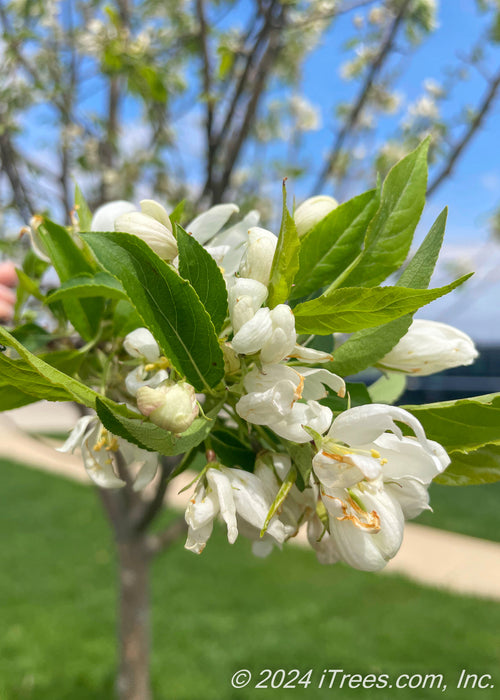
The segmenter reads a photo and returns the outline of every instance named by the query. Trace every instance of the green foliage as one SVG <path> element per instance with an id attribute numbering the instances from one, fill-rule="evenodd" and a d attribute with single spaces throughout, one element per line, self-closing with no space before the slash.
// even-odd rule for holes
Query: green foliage
<path id="1" fill-rule="evenodd" d="M 271 269 L 267 305 L 271 308 L 286 301 L 290 296 L 293 281 L 299 268 L 299 260 L 300 242 L 294 220 L 287 208 L 285 183 L 283 183 L 283 203 L 281 227 Z"/>
<path id="2" fill-rule="evenodd" d="M 295 278 L 292 298 L 297 299 L 330 284 L 352 264 L 360 252 L 368 225 L 378 208 L 380 194 L 377 188 L 360 195 L 340 205 L 315 226 L 301 241 L 299 270 Z"/>
<path id="3" fill-rule="evenodd" d="M 361 371 L 381 360 L 397 343 L 409 329 L 412 319 L 412 313 L 381 326 L 357 332 L 335 351 L 334 360 L 329 368 L 333 371 L 344 376 Z M 437 261 L 444 237 L 447 213 L 446 208 L 437 218 L 418 250 L 410 261 L 395 285 L 418 289 L 424 289 L 428 287 Z"/>
<path id="4" fill-rule="evenodd" d="M 155 425 L 142 417 L 138 417 L 123 406 L 119 406 L 102 397 L 97 399 L 96 406 L 97 413 L 103 425 L 113 434 L 123 438 L 144 449 L 151 451 L 155 451 L 167 456 L 173 456 L 185 453 L 196 447 L 207 438 L 214 424 L 213 420 L 221 408 L 220 404 L 205 416 L 198 417 L 182 435 L 178 436 Z"/>
<path id="5" fill-rule="evenodd" d="M 219 333 L 227 316 L 228 299 L 226 285 L 222 274 L 215 260 L 196 239 L 185 232 L 178 224 L 176 228 L 179 253 L 179 272 L 182 277 L 191 283 L 201 302 L 210 316 L 216 332 Z"/>
<path id="6" fill-rule="evenodd" d="M 94 408 L 97 395 L 93 390 L 51 365 L 43 359 L 31 353 L 5 329 L 0 326 L 0 342 L 8 348 L 14 349 L 24 361 L 13 360 L 4 354 L 0 354 L 0 380 L 4 387 L 14 387 L 36 399 L 44 398 L 50 400 L 66 401 L 73 400 L 90 408 Z M 2 390 L 2 394 L 7 394 L 7 391 Z"/>
<path id="7" fill-rule="evenodd" d="M 79 227 L 80 231 L 90 231 L 91 229 L 92 213 L 77 183 L 75 186 L 75 193 L 74 197 L 75 203 L 75 209 L 78 215 Z"/>
<path id="8" fill-rule="evenodd" d="M 361 285 L 366 286 L 373 286 L 383 281 L 403 264 L 409 251 L 414 232 L 424 206 L 427 181 L 427 153 L 430 139 L 426 139 L 411 153 L 396 164 L 387 175 L 382 188 L 380 206 L 369 226 L 366 233 L 363 250 L 356 265 L 346 281 L 349 286 Z"/>
<path id="9" fill-rule="evenodd" d="M 368 388 L 369 395 L 373 403 L 394 404 L 404 393 L 406 386 L 406 375 L 402 373 L 394 373 L 386 374 L 382 376 Z"/>
<path id="10" fill-rule="evenodd" d="M 376 326 L 415 311 L 419 308 L 448 293 L 467 280 L 471 275 L 465 275 L 454 282 L 442 287 L 429 290 L 421 290 L 402 287 L 350 288 L 342 288 L 327 292 L 318 298 L 298 305 L 294 310 L 296 321 L 296 328 L 299 333 L 307 333 L 325 335 L 335 332 L 351 332 Z"/>
<path id="11" fill-rule="evenodd" d="M 93 275 L 75 277 L 61 284 L 62 285 L 47 296 L 47 303 L 51 304 L 57 301 L 72 299 L 78 299 L 96 297 L 100 297 L 112 299 L 122 299 L 126 298 L 125 292 L 119 281 L 108 273 L 100 271 Z"/>
<path id="12" fill-rule="evenodd" d="M 468 452 L 459 450 L 451 451 L 449 455 L 451 459 L 451 464 L 447 467 L 446 471 L 434 480 L 436 483 L 454 486 L 462 486 L 495 483 L 500 481 L 500 444 L 487 444 L 474 451 Z"/>
<path id="13" fill-rule="evenodd" d="M 226 466 L 231 467 L 240 467 L 246 470 L 252 471 L 255 463 L 255 454 L 250 447 L 241 441 L 241 440 L 228 430 L 213 430 L 210 435 L 210 445 L 216 453 L 217 460 Z"/>
<path id="14" fill-rule="evenodd" d="M 95 270 L 83 252 L 77 245 L 68 230 L 45 219 L 38 232 L 62 284 L 82 275 L 93 275 Z M 85 340 L 90 340 L 96 335 L 103 310 L 103 301 L 99 299 L 87 299 L 83 301 L 69 297 L 62 302 L 68 318 L 75 328 Z"/>
<path id="15" fill-rule="evenodd" d="M 224 375 L 223 357 L 212 321 L 191 284 L 179 276 L 175 270 L 159 258 L 143 241 L 132 235 L 121 233 L 92 233 L 84 236 L 102 266 L 119 280 L 146 327 L 152 332 L 162 351 L 169 359 L 177 370 L 199 391 L 216 385 Z"/>

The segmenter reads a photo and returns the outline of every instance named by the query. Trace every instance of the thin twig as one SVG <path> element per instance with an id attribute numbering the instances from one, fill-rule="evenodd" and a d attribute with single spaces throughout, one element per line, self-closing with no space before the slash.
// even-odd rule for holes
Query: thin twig
<path id="1" fill-rule="evenodd" d="M 370 95 L 372 87 L 385 62 L 388 57 L 393 46 L 399 29 L 402 23 L 411 0 L 404 0 L 400 6 L 376 57 L 371 66 L 361 87 L 356 100 L 344 124 L 337 134 L 332 147 L 313 189 L 312 195 L 322 190 L 329 178 L 333 173 L 344 144 L 346 140 L 356 126 L 360 115 Z"/>
<path id="2" fill-rule="evenodd" d="M 452 172 L 455 165 L 464 150 L 482 125 L 486 116 L 494 103 L 500 88 L 500 70 L 491 82 L 488 90 L 483 99 L 476 115 L 465 132 L 452 149 L 447 158 L 445 165 L 432 181 L 428 188 L 427 193 L 428 196 L 432 195 L 435 191 Z"/>

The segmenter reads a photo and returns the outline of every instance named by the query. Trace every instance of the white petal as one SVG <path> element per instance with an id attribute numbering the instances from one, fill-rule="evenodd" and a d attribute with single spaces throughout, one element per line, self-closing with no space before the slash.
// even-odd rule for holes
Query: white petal
<path id="1" fill-rule="evenodd" d="M 234 336 L 232 342 L 233 349 L 240 354 L 252 354 L 259 351 L 270 336 L 272 331 L 272 324 L 269 309 L 265 307 L 258 310 L 252 319 L 243 325 Z"/>
<path id="2" fill-rule="evenodd" d="M 221 515 L 227 526 L 228 541 L 232 544 L 237 540 L 238 532 L 236 514 L 236 509 L 231 482 L 227 475 L 218 469 L 211 468 L 206 471 L 206 476 L 208 484 L 216 493 L 217 498 Z"/>
<path id="3" fill-rule="evenodd" d="M 325 217 L 334 209 L 338 206 L 338 202 L 332 197 L 325 195 L 319 195 L 310 198 L 305 201 L 295 210 L 294 217 L 297 229 L 298 235 L 303 236 Z"/>
<path id="4" fill-rule="evenodd" d="M 301 362 L 321 363 L 328 362 L 333 360 L 333 355 L 328 353 L 317 350 L 312 348 L 306 347 L 296 344 L 292 352 L 289 357 L 303 361 Z"/>
<path id="5" fill-rule="evenodd" d="M 144 461 L 133 483 L 133 490 L 137 492 L 145 488 L 154 478 L 158 469 L 159 460 L 157 453 L 147 453 L 147 456 L 145 456 Z"/>
<path id="6" fill-rule="evenodd" d="M 249 240 L 242 258 L 239 269 L 240 275 L 247 278 L 251 278 L 257 280 L 267 286 L 269 282 L 270 274 L 278 238 L 271 232 L 259 227 L 253 227 L 248 231 Z"/>
<path id="7" fill-rule="evenodd" d="M 59 452 L 67 453 L 68 452 L 72 453 L 76 447 L 81 447 L 83 442 L 84 437 L 88 430 L 91 423 L 96 421 L 95 415 L 89 415 L 83 417 L 78 420 L 70 435 L 62 446 L 55 449 Z"/>
<path id="8" fill-rule="evenodd" d="M 310 401 L 306 404 L 300 403 L 295 403 L 290 413 L 280 420 L 271 422 L 267 425 L 278 435 L 293 442 L 300 443 L 310 442 L 311 436 L 301 427 L 304 425 L 313 429 L 322 435 L 328 428 L 332 419 L 332 413 L 330 409 L 314 401 Z"/>
<path id="9" fill-rule="evenodd" d="M 124 340 L 123 346 L 126 352 L 133 357 L 144 357 L 148 362 L 153 363 L 159 359 L 160 355 L 160 350 L 158 345 L 151 332 L 146 328 L 137 328 L 126 336 Z"/>
<path id="10" fill-rule="evenodd" d="M 302 367 L 294 367 L 305 379 L 304 385 L 303 398 L 307 400 L 311 399 L 318 400 L 327 396 L 327 392 L 323 386 L 327 386 L 335 392 L 338 396 L 343 397 L 345 394 L 345 383 L 342 378 L 326 369 L 321 369 Z"/>
<path id="11" fill-rule="evenodd" d="M 187 232 L 192 234 L 199 243 L 204 244 L 219 232 L 231 216 L 239 211 L 239 207 L 234 204 L 220 204 L 212 207 L 207 211 L 196 217 L 186 228 Z"/>
<path id="12" fill-rule="evenodd" d="M 286 380 L 277 383 L 273 388 L 263 392 L 254 392 L 245 395 L 236 403 L 236 410 L 239 416 L 252 423 L 260 425 L 267 425 L 281 420 L 283 416 L 287 416 L 292 409 L 293 403 L 295 399 L 295 386 L 290 382 Z"/>
<path id="13" fill-rule="evenodd" d="M 153 375 L 148 379 L 144 379 L 145 373 L 143 366 L 140 366 L 126 375 L 125 380 L 125 385 L 127 390 L 130 395 L 135 396 L 140 388 L 146 386 L 152 388 L 157 388 L 168 379 L 168 372 L 165 370 L 160 370 Z"/>
<path id="14" fill-rule="evenodd" d="M 125 487 L 125 482 L 116 475 L 113 468 L 113 459 L 112 454 L 104 450 L 96 451 L 93 449 L 100 434 L 100 425 L 97 425 L 94 429 L 89 437 L 86 437 L 82 446 L 82 455 L 86 471 L 92 480 L 99 486 L 106 489 Z"/>
<path id="15" fill-rule="evenodd" d="M 94 214 L 91 223 L 90 231 L 107 232 L 115 231 L 115 223 L 116 219 L 125 214 L 137 211 L 136 207 L 133 203 L 123 200 L 119 200 L 110 202 L 99 207 Z"/>
<path id="16" fill-rule="evenodd" d="M 319 517 L 315 514 L 308 522 L 307 531 L 307 535 L 309 543 L 316 552 L 319 563 L 324 564 L 334 564 L 340 560 L 340 555 L 334 540 L 328 532 L 324 532 L 324 527 Z"/>
<path id="17" fill-rule="evenodd" d="M 349 409 L 340 414 L 333 423 L 328 435 L 337 441 L 342 441 L 352 446 L 372 442 L 386 431 L 390 430 L 402 439 L 402 431 L 394 421 L 403 422 L 413 429 L 420 443 L 429 450 L 428 442 L 420 422 L 408 412 L 398 407 L 381 404 L 370 404 Z"/>
<path id="18" fill-rule="evenodd" d="M 172 225 L 169 217 L 167 212 L 163 206 L 159 203 L 154 200 L 145 199 L 140 201 L 141 212 L 155 219 L 159 222 L 169 230 L 172 231 Z"/>

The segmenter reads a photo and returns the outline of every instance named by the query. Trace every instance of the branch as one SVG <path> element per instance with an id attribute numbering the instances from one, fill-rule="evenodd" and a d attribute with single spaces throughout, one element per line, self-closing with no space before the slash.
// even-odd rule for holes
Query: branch
<path id="1" fill-rule="evenodd" d="M 12 142 L 7 127 L 0 135 L 0 154 L 1 168 L 4 172 L 9 180 L 13 195 L 13 199 L 18 210 L 27 224 L 35 210 L 26 186 L 24 183 L 17 164 L 19 157 Z"/>
<path id="2" fill-rule="evenodd" d="M 403 20 L 411 0 L 404 0 L 401 4 L 397 13 L 374 61 L 371 66 L 361 87 L 359 94 L 345 123 L 338 133 L 331 149 L 330 153 L 313 189 L 312 194 L 319 192 L 325 186 L 326 182 L 332 174 L 342 150 L 344 143 L 357 124 L 358 119 L 369 97 L 373 85 L 393 47 L 398 31 Z"/>
<path id="3" fill-rule="evenodd" d="M 496 98 L 500 88 L 500 70 L 491 82 L 489 88 L 482 101 L 479 110 L 462 137 L 455 145 L 448 156 L 446 164 L 433 180 L 429 186 L 427 192 L 428 196 L 432 195 L 435 191 L 452 172 L 459 158 L 464 150 L 477 132 L 481 127 Z"/>
<path id="4" fill-rule="evenodd" d="M 175 520 L 164 530 L 157 534 L 151 535 L 146 539 L 146 544 L 149 556 L 153 557 L 167 549 L 182 536 L 186 533 L 188 527 L 184 517 L 184 514 Z"/>
<path id="5" fill-rule="evenodd" d="M 204 0 L 196 0 L 196 9 L 199 25 L 199 38 L 201 46 L 203 82 L 203 89 L 205 97 L 206 111 L 206 117 L 205 121 L 206 131 L 207 153 L 207 188 L 211 188 L 213 172 L 215 148 L 213 134 L 213 129 L 214 109 L 212 92 L 212 77 L 208 45 L 208 30 L 205 12 Z"/>
<path id="6" fill-rule="evenodd" d="M 225 166 L 220 178 L 214 184 L 212 191 L 212 203 L 214 204 L 220 201 L 228 185 L 242 147 L 254 121 L 258 105 L 264 91 L 273 64 L 281 48 L 285 23 L 285 6 L 280 6 L 280 20 L 279 28 L 274 29 L 269 38 L 268 44 L 256 69 L 252 84 L 252 91 L 241 124 L 229 143 L 223 159 Z"/>

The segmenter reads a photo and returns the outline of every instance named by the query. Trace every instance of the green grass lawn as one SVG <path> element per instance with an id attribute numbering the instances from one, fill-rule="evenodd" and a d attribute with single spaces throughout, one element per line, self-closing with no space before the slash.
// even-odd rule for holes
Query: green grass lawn
<path id="1" fill-rule="evenodd" d="M 452 487 L 433 484 L 430 489 L 432 512 L 425 512 L 416 521 L 422 524 L 468 535 L 492 540 L 500 541 L 500 482 L 492 484 L 463 487 Z"/>
<path id="2" fill-rule="evenodd" d="M 230 548 L 220 528 L 201 557 L 184 551 L 181 543 L 156 563 L 154 570 L 154 647 L 153 670 L 155 700 L 231 700 L 263 697 L 342 698 L 386 698 L 388 690 L 333 690 L 313 688 L 289 690 L 233 690 L 229 679 L 237 669 L 248 668 L 256 675 L 261 668 L 315 670 L 317 680 L 324 668 L 341 668 L 350 673 L 444 673 L 449 690 L 394 690 L 395 698 L 498 698 L 498 690 L 458 691 L 452 687 L 462 668 L 481 674 L 490 673 L 500 685 L 500 605 L 423 588 L 398 577 L 365 574 L 342 567 L 320 567 L 312 553 L 289 547 L 265 560 L 254 559 L 243 540 Z M 113 554 L 108 529 L 91 489 L 5 462 L 1 463 L 2 477 L 0 596 L 2 631 L 0 638 L 0 700 L 107 700 L 113 697 L 115 607 Z"/>

